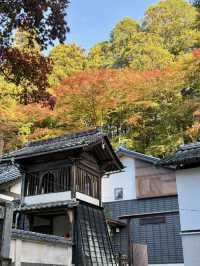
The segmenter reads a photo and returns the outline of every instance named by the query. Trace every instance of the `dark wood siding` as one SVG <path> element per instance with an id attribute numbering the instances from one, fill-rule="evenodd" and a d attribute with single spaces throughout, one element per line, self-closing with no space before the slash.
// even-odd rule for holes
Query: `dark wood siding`
<path id="1" fill-rule="evenodd" d="M 180 225 L 179 214 L 169 213 L 165 215 L 165 222 L 161 221 L 161 223 L 148 223 L 144 225 L 139 224 L 141 218 L 133 219 L 131 221 L 131 241 L 134 243 L 143 244 L 148 246 L 149 264 L 166 264 L 183 263 L 183 254 L 181 238 L 180 231 Z M 104 203 L 104 207 L 110 218 L 114 219 L 118 219 L 118 217 L 125 215 L 138 214 L 156 212 L 172 211 L 178 208 L 178 200 L 176 196 L 171 196 L 169 197 L 164 197 L 147 199 L 133 200 L 120 201 L 107 203 Z M 127 228 L 122 228 L 119 233 L 114 234 L 112 241 L 114 250 L 116 254 L 122 253 L 123 254 L 128 254 L 128 239 Z"/>

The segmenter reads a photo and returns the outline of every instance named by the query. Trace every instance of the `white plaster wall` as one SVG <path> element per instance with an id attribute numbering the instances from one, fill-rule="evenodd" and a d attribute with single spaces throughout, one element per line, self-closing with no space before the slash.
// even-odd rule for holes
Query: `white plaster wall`
<path id="1" fill-rule="evenodd" d="M 79 192 L 76 192 L 76 198 L 83 201 L 93 204 L 99 206 L 99 200 L 84 194 Z"/>
<path id="2" fill-rule="evenodd" d="M 11 192 L 21 195 L 21 181 L 19 181 L 19 182 L 15 184 L 10 188 L 10 192 Z"/>
<path id="3" fill-rule="evenodd" d="M 200 266 L 200 234 L 196 234 L 186 234 L 182 235 L 182 239 L 184 259 L 184 265 L 187 266 Z"/>
<path id="4" fill-rule="evenodd" d="M 8 196 L 9 195 L 0 194 L 0 199 L 8 200 L 9 201 L 13 201 L 14 199 L 14 197 Z"/>
<path id="5" fill-rule="evenodd" d="M 103 178 L 102 183 L 102 201 L 105 202 L 110 202 L 115 201 L 114 196 L 114 192 L 115 188 L 123 188 L 123 200 L 127 200 L 136 199 L 136 195 L 135 174 L 135 161 L 133 158 L 125 157 L 120 158 L 120 159 L 123 164 L 126 168 L 120 173 L 116 173 L 109 176 L 109 178 Z"/>
<path id="6" fill-rule="evenodd" d="M 19 182 L 11 186 L 10 191 L 11 192 L 21 195 L 21 181 L 19 181 Z M 9 201 L 13 201 L 14 199 L 14 197 L 2 194 L 0 194 L 0 199 L 4 199 Z"/>
<path id="7" fill-rule="evenodd" d="M 65 192 L 53 193 L 44 194 L 33 196 L 28 196 L 24 198 L 24 203 L 28 205 L 43 203 L 48 203 L 52 202 L 61 201 L 70 200 L 71 198 L 71 192 L 69 191 Z"/>
<path id="8" fill-rule="evenodd" d="M 43 264 L 53 264 L 60 265 L 71 266 L 72 256 L 72 247 L 59 244 L 53 244 L 42 242 L 36 242 L 25 240 L 24 241 L 17 239 L 19 240 L 12 240 L 11 242 L 11 246 L 10 257 L 15 264 L 15 266 L 20 266 L 21 262 L 25 262 Z"/>
<path id="9" fill-rule="evenodd" d="M 194 168 L 192 169 L 180 170 L 176 172 L 177 184 L 178 196 L 180 213 L 181 227 L 181 231 L 190 230 L 200 230 L 200 168 Z M 191 266 L 193 266 L 192 263 Z"/>

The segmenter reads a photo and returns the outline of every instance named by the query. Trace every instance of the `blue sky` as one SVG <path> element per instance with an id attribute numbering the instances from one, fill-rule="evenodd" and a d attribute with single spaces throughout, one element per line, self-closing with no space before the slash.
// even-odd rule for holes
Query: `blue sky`
<path id="1" fill-rule="evenodd" d="M 129 16 L 137 20 L 141 21 L 142 18 L 146 9 L 149 6 L 160 1 L 157 0 L 71 0 L 70 6 L 68 9 L 68 13 L 67 20 L 69 24 L 71 31 L 67 37 L 67 42 L 74 42 L 86 49 L 92 47 L 95 43 L 103 41 L 108 39 L 111 31 L 118 21 L 124 17 Z"/>

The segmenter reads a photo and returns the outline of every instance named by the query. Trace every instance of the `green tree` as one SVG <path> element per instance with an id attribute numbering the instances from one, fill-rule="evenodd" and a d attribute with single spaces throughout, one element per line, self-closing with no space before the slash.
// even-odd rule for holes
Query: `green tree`
<path id="1" fill-rule="evenodd" d="M 138 32 L 131 37 L 126 45 L 123 50 L 121 49 L 122 52 L 115 62 L 115 65 L 121 66 L 128 67 L 138 70 L 144 70 L 163 69 L 167 66 L 172 63 L 173 57 L 164 47 L 163 39 L 157 35 L 149 33 L 143 32 Z"/>
<path id="2" fill-rule="evenodd" d="M 137 21 L 134 20 L 128 17 L 126 17 L 118 23 L 116 25 L 113 29 L 111 33 L 111 38 L 110 43 L 111 41 L 111 47 L 113 55 L 114 63 L 113 63 L 115 67 L 121 67 L 128 66 L 127 61 L 124 57 L 124 53 L 129 44 L 133 41 L 130 41 L 136 36 L 139 31 L 140 33 L 140 26 Z"/>
<path id="3" fill-rule="evenodd" d="M 61 80 L 65 77 L 70 75 L 75 72 L 80 71 L 85 69 L 87 60 L 84 50 L 80 47 L 75 44 L 60 44 L 53 48 L 50 53 L 49 57 L 52 61 L 53 65 L 53 69 L 52 72 L 49 77 L 49 82 L 51 86 L 58 85 Z"/>
<path id="4" fill-rule="evenodd" d="M 107 42 L 98 43 L 93 47 L 90 50 L 88 55 L 88 59 L 87 68 L 95 69 L 108 68 L 112 68 L 112 67 L 114 63 L 114 59 L 111 42 L 107 41 Z"/>
<path id="5" fill-rule="evenodd" d="M 137 21 L 133 20 L 132 18 L 126 17 L 118 23 L 117 24 L 113 29 L 111 33 L 111 40 L 113 47 L 114 50 L 116 54 L 119 53 L 121 53 L 120 50 L 125 48 L 134 35 L 141 30 L 140 27 L 140 26 Z"/>
<path id="6" fill-rule="evenodd" d="M 190 4 L 185 0 L 164 0 L 148 8 L 145 14 L 143 25 L 143 27 L 146 31 L 157 34 L 163 38 L 166 47 L 172 54 L 177 55 L 182 52 L 186 52 L 198 44 L 200 35 L 197 29 L 197 11 L 195 7 Z"/>
<path id="7" fill-rule="evenodd" d="M 164 41 L 159 35 L 145 32 L 141 30 L 140 25 L 134 20 L 130 18 L 126 17 L 116 25 L 112 31 L 110 41 L 100 43 L 95 46 L 90 50 L 89 55 L 89 62 L 90 68 L 115 68 L 128 67 L 139 70 L 143 70 L 162 69 L 168 65 L 173 61 L 173 56 L 165 49 L 164 45 Z"/>

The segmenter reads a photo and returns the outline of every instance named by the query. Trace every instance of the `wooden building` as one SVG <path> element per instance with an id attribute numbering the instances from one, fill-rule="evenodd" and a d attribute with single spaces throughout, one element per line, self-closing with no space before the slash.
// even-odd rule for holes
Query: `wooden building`
<path id="1" fill-rule="evenodd" d="M 19 166 L 22 176 L 22 182 L 21 197 L 19 203 L 16 207 L 14 216 L 15 238 L 20 237 L 23 241 L 29 237 L 33 239 L 38 237 L 50 241 L 57 241 L 59 237 L 64 239 L 61 242 L 71 241 L 72 245 L 72 254 L 71 263 L 77 265 L 116 265 L 108 233 L 102 206 L 101 191 L 101 180 L 103 175 L 122 170 L 123 166 L 114 151 L 106 135 L 97 130 L 88 131 L 47 140 L 40 141 L 29 143 L 22 149 L 3 156 L 3 162 L 8 164 L 12 162 Z M 24 265 L 33 261 L 23 261 Z M 70 262 L 63 265 L 71 265 Z M 54 236 L 58 236 L 55 240 Z"/>
<path id="2" fill-rule="evenodd" d="M 0 265 L 9 266 L 11 265 L 11 261 L 9 258 L 10 249 L 11 237 L 12 222 L 13 216 L 13 207 L 11 203 L 4 200 L 0 200 Z"/>
<path id="3" fill-rule="evenodd" d="M 117 153 L 125 168 L 120 173 L 116 173 L 107 178 L 103 178 L 102 195 L 102 199 L 104 204 L 106 216 L 110 219 L 118 220 L 127 224 L 126 226 L 112 225 L 113 230 L 112 235 L 112 241 L 115 254 L 129 255 L 130 245 L 136 244 L 135 247 L 138 245 L 146 245 L 148 252 L 148 261 L 150 266 L 163 265 L 178 266 L 183 265 L 183 253 L 180 232 L 179 210 L 177 195 L 176 178 L 174 169 L 168 167 L 156 166 L 160 161 L 159 159 L 126 149 L 124 146 L 120 146 Z"/>

